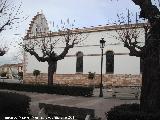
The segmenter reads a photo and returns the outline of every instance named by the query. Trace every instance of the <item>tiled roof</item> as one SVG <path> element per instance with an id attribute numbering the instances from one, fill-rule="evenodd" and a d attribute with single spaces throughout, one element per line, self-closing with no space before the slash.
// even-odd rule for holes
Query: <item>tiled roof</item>
<path id="1" fill-rule="evenodd" d="M 23 66 L 23 64 L 21 63 L 17 63 L 19 64 L 5 64 L 0 66 L 0 68 L 9 67 L 14 67 Z"/>

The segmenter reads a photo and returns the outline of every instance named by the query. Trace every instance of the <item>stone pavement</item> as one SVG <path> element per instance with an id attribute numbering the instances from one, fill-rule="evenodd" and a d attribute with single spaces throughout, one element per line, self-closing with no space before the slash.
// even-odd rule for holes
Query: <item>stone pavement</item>
<path id="1" fill-rule="evenodd" d="M 95 115 L 102 118 L 102 120 L 105 120 L 105 112 L 109 111 L 112 107 L 122 104 L 137 103 L 140 101 L 138 100 L 129 100 L 125 99 L 121 100 L 117 98 L 111 98 L 111 94 L 105 90 L 103 90 L 104 94 L 104 97 L 100 98 L 99 96 L 98 98 L 99 90 L 100 89 L 95 89 L 93 97 L 89 97 L 73 96 L 62 95 L 50 94 L 38 93 L 26 92 L 22 92 L 16 91 L 17 93 L 24 94 L 30 97 L 31 97 L 31 101 L 30 106 L 31 112 L 33 116 L 37 116 L 39 111 L 40 111 L 39 107 L 39 103 L 46 103 L 55 105 L 59 105 L 75 107 L 86 108 L 94 109 L 95 111 Z M 0 90 L 1 91 L 9 91 L 7 90 Z M 16 92 L 12 90 L 11 92 Z"/>

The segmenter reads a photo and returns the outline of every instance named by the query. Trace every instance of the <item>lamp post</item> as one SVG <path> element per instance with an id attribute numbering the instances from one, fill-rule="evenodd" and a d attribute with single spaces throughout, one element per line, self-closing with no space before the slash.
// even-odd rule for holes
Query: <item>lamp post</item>
<path id="1" fill-rule="evenodd" d="M 103 93 L 102 88 L 103 87 L 102 80 L 102 74 L 103 60 L 103 49 L 105 45 L 106 40 L 105 42 L 104 38 L 101 38 L 100 42 L 101 54 L 101 77 L 100 88 L 100 92 L 99 97 L 103 97 Z"/>

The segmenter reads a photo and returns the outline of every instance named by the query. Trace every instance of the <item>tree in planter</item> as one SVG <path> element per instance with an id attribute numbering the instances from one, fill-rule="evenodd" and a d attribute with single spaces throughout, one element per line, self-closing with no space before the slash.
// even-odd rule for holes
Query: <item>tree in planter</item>
<path id="1" fill-rule="evenodd" d="M 131 41 L 130 37 L 131 37 L 126 31 L 125 39 L 123 40 L 124 44 L 124 46 L 130 50 L 130 55 L 132 56 L 141 57 L 142 60 L 143 58 L 143 63 L 142 82 L 141 95 L 140 102 L 140 106 L 141 110 L 148 112 L 156 112 L 160 111 L 160 103 L 159 105 L 160 97 L 160 61 L 160 28 L 160 12 L 157 5 L 153 5 L 153 1 L 149 0 L 132 0 L 135 4 L 139 6 L 141 10 L 140 13 L 140 17 L 143 18 L 147 19 L 150 25 L 150 27 L 149 29 L 145 29 L 146 33 L 145 40 L 145 45 L 141 47 L 142 46 L 138 46 L 137 41 Z"/>
<path id="2" fill-rule="evenodd" d="M 36 36 L 29 37 L 31 36 L 29 35 L 28 34 L 27 39 L 24 44 L 22 44 L 23 47 L 26 52 L 30 53 L 30 55 L 32 55 L 40 62 L 47 62 L 48 64 L 48 85 L 52 85 L 53 83 L 53 76 L 56 71 L 57 67 L 57 61 L 64 59 L 69 50 L 70 49 L 74 47 L 76 45 L 84 40 L 86 36 L 82 37 L 81 35 L 81 31 L 76 29 L 76 30 L 71 29 L 63 27 L 58 30 L 58 32 L 56 32 L 52 33 L 52 32 L 47 33 L 39 31 L 40 32 L 36 32 Z M 57 54 L 55 49 L 56 49 L 57 46 L 62 49 L 61 53 Z M 58 45 L 65 45 L 60 47 Z M 36 51 L 38 48 L 40 51 Z M 39 52 L 41 51 L 41 53 Z M 40 37 L 37 37 L 38 36 Z"/>
<path id="3" fill-rule="evenodd" d="M 34 69 L 33 74 L 35 77 L 35 82 L 38 83 L 37 80 L 38 75 L 40 75 L 40 71 L 39 70 L 35 70 Z"/>

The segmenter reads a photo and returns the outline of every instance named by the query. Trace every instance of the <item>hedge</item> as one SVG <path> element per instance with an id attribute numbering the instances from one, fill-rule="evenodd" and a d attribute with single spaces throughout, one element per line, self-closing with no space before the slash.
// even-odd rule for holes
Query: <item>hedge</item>
<path id="1" fill-rule="evenodd" d="M 22 95 L 15 93 L 4 92 L 0 92 L 0 119 L 3 120 L 6 118 L 4 117 L 17 117 L 17 118 L 21 116 L 22 117 L 26 116 L 27 117 L 31 117 L 30 112 L 29 106 L 29 102 L 31 101 L 30 97 L 23 95 Z"/>
<path id="2" fill-rule="evenodd" d="M 16 90 L 19 91 L 34 92 L 42 93 L 57 94 L 64 95 L 79 96 L 92 96 L 93 94 L 93 87 L 89 86 L 91 87 L 77 86 L 69 86 L 54 84 L 56 85 L 48 85 L 34 84 L 36 85 L 30 84 L 25 84 L 9 83 L 0 83 L 0 89 Z"/>
<path id="3" fill-rule="evenodd" d="M 125 104 L 123 105 L 117 106 L 113 108 L 108 112 L 107 111 L 106 116 L 107 120 L 159 120 L 160 118 L 160 112 L 156 113 L 149 113 L 140 111 L 140 105 L 138 104 Z"/>

